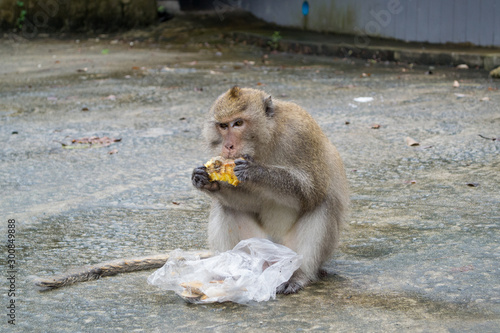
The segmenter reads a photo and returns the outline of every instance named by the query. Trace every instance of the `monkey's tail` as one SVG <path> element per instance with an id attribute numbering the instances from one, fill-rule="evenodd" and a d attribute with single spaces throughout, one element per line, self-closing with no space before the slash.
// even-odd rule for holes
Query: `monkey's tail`
<path id="1" fill-rule="evenodd" d="M 36 278 L 34 281 L 35 286 L 39 287 L 41 291 L 45 291 L 54 289 L 77 283 L 82 282 L 100 279 L 102 277 L 111 276 L 123 273 L 154 269 L 162 267 L 169 258 L 170 254 L 163 254 L 159 255 L 127 259 L 123 259 L 106 262 L 90 266 L 51 277 L 45 278 Z M 195 253 L 201 257 L 199 258 L 207 258 L 212 255 L 208 252 L 199 252 Z"/>

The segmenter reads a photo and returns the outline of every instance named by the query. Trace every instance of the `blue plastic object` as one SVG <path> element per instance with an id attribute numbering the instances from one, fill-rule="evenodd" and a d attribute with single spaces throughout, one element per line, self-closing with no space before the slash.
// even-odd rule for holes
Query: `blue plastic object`
<path id="1" fill-rule="evenodd" d="M 302 5 L 302 12 L 304 16 L 307 16 L 309 12 L 309 5 L 308 1 L 304 1 Z"/>

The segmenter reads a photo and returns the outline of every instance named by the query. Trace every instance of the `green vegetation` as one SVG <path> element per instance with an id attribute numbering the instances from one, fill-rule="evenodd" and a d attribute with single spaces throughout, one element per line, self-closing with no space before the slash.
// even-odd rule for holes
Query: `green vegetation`
<path id="1" fill-rule="evenodd" d="M 278 50 L 279 46 L 279 43 L 282 38 L 279 31 L 274 31 L 274 32 L 271 37 L 271 40 L 267 42 L 269 43 L 268 44 L 271 48 L 274 51 Z"/>
<path id="2" fill-rule="evenodd" d="M 17 1 L 16 5 L 20 8 L 20 12 L 18 17 L 16 21 L 16 27 L 19 27 L 17 28 L 22 29 L 24 22 L 25 21 L 27 12 L 25 8 L 24 7 L 24 2 L 20 1 Z"/>

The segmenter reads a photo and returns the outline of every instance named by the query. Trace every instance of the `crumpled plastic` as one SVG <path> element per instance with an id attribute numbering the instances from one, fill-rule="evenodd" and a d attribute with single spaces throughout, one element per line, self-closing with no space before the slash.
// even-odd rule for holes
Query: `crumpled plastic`
<path id="1" fill-rule="evenodd" d="M 174 291 L 188 302 L 200 303 L 224 302 L 229 301 L 242 304 L 266 301 L 276 298 L 276 288 L 289 280 L 292 275 L 301 265 L 302 257 L 287 247 L 272 242 L 266 239 L 256 238 L 242 240 L 233 249 L 202 260 L 198 256 L 179 250 L 173 251 L 165 265 L 148 277 L 148 283 L 157 286 L 162 289 Z M 197 285 L 192 291 L 189 285 Z"/>

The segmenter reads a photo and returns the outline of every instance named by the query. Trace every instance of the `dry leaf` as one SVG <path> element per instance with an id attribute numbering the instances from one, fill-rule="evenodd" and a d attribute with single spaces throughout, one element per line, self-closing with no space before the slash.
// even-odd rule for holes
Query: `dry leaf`
<path id="1" fill-rule="evenodd" d="M 456 79 L 453 83 L 453 87 L 456 88 L 458 88 L 460 85 L 458 81 Z"/>
<path id="2" fill-rule="evenodd" d="M 80 110 L 83 111 L 89 111 L 89 108 L 88 107 L 84 107 Z"/>
<path id="3" fill-rule="evenodd" d="M 108 152 L 109 155 L 110 153 L 110 155 L 118 153 L 118 150 L 116 149 L 114 149 Z"/>
<path id="4" fill-rule="evenodd" d="M 472 265 L 467 265 L 465 266 L 453 268 L 450 270 L 453 272 L 465 272 L 474 270 L 474 266 Z"/>
<path id="5" fill-rule="evenodd" d="M 406 137 L 406 144 L 409 146 L 419 146 L 419 142 L 418 142 L 410 137 Z"/>
<path id="6" fill-rule="evenodd" d="M 372 124 L 371 127 L 373 129 L 380 129 L 381 125 L 379 124 Z"/>
<path id="7" fill-rule="evenodd" d="M 110 138 L 106 136 L 102 137 L 92 136 L 94 137 L 85 137 L 80 139 L 76 139 L 72 140 L 72 144 L 77 144 L 88 145 L 89 147 L 93 145 L 97 145 L 99 147 L 105 147 L 110 145 L 115 142 L 120 142 L 122 138 L 118 139 Z"/>

